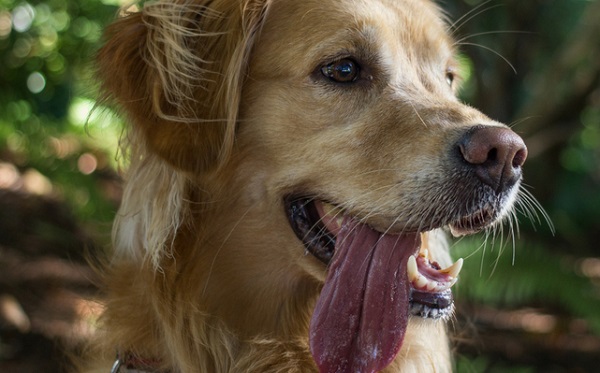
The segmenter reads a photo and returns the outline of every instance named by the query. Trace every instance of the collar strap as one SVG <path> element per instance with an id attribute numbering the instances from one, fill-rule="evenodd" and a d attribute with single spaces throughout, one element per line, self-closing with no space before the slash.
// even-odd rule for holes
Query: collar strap
<path id="1" fill-rule="evenodd" d="M 129 353 L 125 354 L 118 354 L 110 372 L 111 373 L 168 373 L 168 371 L 163 371 L 159 370 L 161 365 L 161 360 L 157 359 L 152 359 L 142 358 Z"/>

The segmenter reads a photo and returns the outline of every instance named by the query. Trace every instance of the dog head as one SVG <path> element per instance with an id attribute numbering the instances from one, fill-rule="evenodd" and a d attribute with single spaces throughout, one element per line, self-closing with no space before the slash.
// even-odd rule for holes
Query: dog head
<path id="1" fill-rule="evenodd" d="M 321 369 L 378 371 L 388 365 L 401 348 L 411 315 L 432 319 L 448 316 L 452 303 L 450 289 L 461 263 L 452 266 L 445 246 L 437 243 L 433 230 L 446 227 L 455 235 L 474 233 L 499 223 L 511 210 L 518 192 L 527 147 L 514 132 L 459 101 L 455 95 L 460 79 L 455 49 L 442 14 L 432 2 L 425 0 L 216 1 L 157 2 L 115 24 L 108 32 L 109 40 L 99 56 L 105 91 L 120 103 L 133 123 L 132 144 L 140 149 L 134 173 L 146 175 L 141 182 L 160 186 L 144 196 L 153 201 L 144 220 L 170 221 L 159 231 L 140 223 L 141 216 L 122 218 L 120 232 L 123 250 L 147 252 L 162 267 L 171 265 L 163 252 L 167 241 L 178 263 L 178 277 L 199 285 L 187 291 L 207 314 L 215 315 L 244 337 L 268 335 L 286 338 L 303 333 L 310 334 L 312 353 Z M 130 182 L 128 196 L 139 205 L 144 204 Z M 159 163 L 167 176 L 144 171 Z M 176 208 L 161 208 L 177 198 Z M 186 222 L 185 234 L 175 229 Z"/>

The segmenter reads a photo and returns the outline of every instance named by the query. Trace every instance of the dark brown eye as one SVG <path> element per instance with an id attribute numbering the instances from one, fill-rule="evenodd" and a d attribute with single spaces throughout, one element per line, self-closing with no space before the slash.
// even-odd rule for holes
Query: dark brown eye
<path id="1" fill-rule="evenodd" d="M 449 86 L 452 87 L 453 83 L 455 79 L 455 76 L 453 72 L 451 71 L 447 71 L 446 74 L 446 81 Z"/>
<path id="2" fill-rule="evenodd" d="M 323 75 L 333 81 L 340 83 L 350 83 L 355 81 L 358 77 L 360 72 L 360 68 L 353 60 L 349 59 L 341 59 L 341 60 L 333 62 L 329 64 L 322 67 L 321 71 Z"/>

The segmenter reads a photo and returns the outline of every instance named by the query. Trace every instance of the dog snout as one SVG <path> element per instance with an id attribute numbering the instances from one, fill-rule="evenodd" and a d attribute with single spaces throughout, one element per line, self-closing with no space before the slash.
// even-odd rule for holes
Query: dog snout
<path id="1" fill-rule="evenodd" d="M 478 125 L 468 130 L 459 140 L 458 145 L 462 157 L 469 167 L 473 168 L 478 178 L 498 192 L 511 188 L 521 177 L 521 167 L 527 158 L 527 149 L 521 137 L 508 128 Z"/>

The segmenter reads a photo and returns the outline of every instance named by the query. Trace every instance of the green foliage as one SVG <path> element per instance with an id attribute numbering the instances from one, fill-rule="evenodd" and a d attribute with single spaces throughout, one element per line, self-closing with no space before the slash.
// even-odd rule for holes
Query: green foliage
<path id="1" fill-rule="evenodd" d="M 0 5 L 0 87 L 0 161 L 14 163 L 21 175 L 37 174 L 37 193 L 46 194 L 66 200 L 83 220 L 107 222 L 113 218 L 115 207 L 114 199 L 101 184 L 106 181 L 102 176 L 114 168 L 114 156 L 120 130 L 119 122 L 108 111 L 101 108 L 92 113 L 96 91 L 91 64 L 105 24 L 117 13 L 116 4 L 109 5 L 105 2 L 77 2 L 62 0 L 40 1 L 19 1 L 3 0 Z"/>
<path id="2" fill-rule="evenodd" d="M 492 364 L 486 356 L 481 356 L 471 359 L 461 356 L 456 359 L 454 370 L 457 373 L 480 373 L 484 372 L 489 373 L 533 373 L 537 371 L 532 367 L 517 366 L 505 364 L 504 365 Z"/>
<path id="3" fill-rule="evenodd" d="M 576 258 L 564 253 L 560 254 L 553 253 L 536 243 L 528 240 L 517 241 L 517 245 L 512 252 L 507 252 L 512 245 L 511 241 L 494 245 L 491 239 L 486 240 L 474 238 L 464 240 L 453 249 L 453 256 L 466 258 L 460 280 L 455 290 L 458 299 L 496 307 L 520 308 L 536 304 L 542 307 L 564 310 L 575 317 L 585 319 L 596 334 L 600 335 L 600 262 L 592 258 Z"/>
<path id="4" fill-rule="evenodd" d="M 565 227 L 565 234 L 569 234 L 570 241 L 582 244 L 581 239 L 591 232 L 597 232 L 600 207 L 600 195 L 599 191 L 600 177 L 600 105 L 590 106 L 584 108 L 579 116 L 580 128 L 569 140 L 560 153 L 560 163 L 564 170 L 558 178 L 556 197 L 549 207 L 556 211 L 555 218 L 560 227 Z"/>

